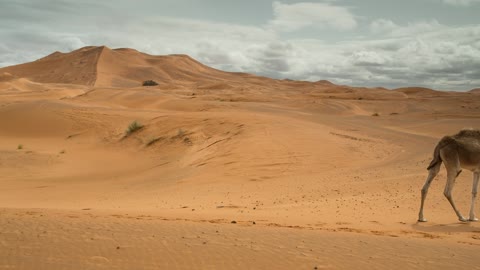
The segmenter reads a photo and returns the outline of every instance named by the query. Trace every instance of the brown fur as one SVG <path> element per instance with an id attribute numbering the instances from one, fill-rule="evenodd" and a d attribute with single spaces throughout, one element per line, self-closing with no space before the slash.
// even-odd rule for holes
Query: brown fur
<path id="1" fill-rule="evenodd" d="M 474 137 L 480 139 L 480 130 L 472 129 L 462 129 L 461 131 L 453 136 L 455 138 L 470 137 Z"/>
<path id="2" fill-rule="evenodd" d="M 455 139 L 451 136 L 446 136 L 442 138 L 434 149 L 433 158 L 428 167 L 427 168 L 428 171 L 440 162 L 442 162 L 442 160 L 440 156 L 440 150 L 447 145 L 456 144 L 456 143 Z"/>
<path id="3" fill-rule="evenodd" d="M 433 159 L 432 160 L 427 168 L 428 171 L 440 162 L 442 162 L 442 160 L 440 156 L 440 150 L 444 147 L 448 145 L 457 144 L 457 140 L 459 139 L 470 138 L 476 138 L 480 141 L 480 130 L 474 129 L 461 129 L 457 134 L 450 136 L 446 136 L 441 139 L 435 148 L 433 155 Z"/>

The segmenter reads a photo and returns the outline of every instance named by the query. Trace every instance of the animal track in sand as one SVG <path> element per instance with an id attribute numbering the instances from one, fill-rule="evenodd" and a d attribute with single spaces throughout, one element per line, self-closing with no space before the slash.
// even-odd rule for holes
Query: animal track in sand
<path id="1" fill-rule="evenodd" d="M 235 209 L 242 208 L 246 208 L 245 206 L 229 205 L 220 205 L 216 207 L 217 209 L 226 208 Z"/>
<path id="2" fill-rule="evenodd" d="M 373 142 L 372 140 L 358 137 L 348 135 L 332 132 L 330 132 L 330 134 L 340 137 L 352 140 L 358 141 L 369 142 Z"/>

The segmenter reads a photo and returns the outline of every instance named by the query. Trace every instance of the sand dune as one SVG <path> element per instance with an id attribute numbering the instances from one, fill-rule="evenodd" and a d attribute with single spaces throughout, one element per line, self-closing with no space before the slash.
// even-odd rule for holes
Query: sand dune
<path id="1" fill-rule="evenodd" d="M 105 46 L 95 47 L 85 47 L 69 53 L 56 52 L 52 54 L 33 62 L 0 69 L 0 73 L 8 73 L 18 77 L 24 77 L 36 82 L 49 83 L 59 83 L 78 84 L 99 87 L 131 87 L 140 86 L 143 81 L 153 79 L 163 83 L 186 83 L 228 81 L 243 82 L 246 78 L 254 81 L 274 81 L 270 79 L 247 74 L 225 72 L 208 67 L 186 55 L 153 56 L 130 49 L 111 49 Z"/>
<path id="2" fill-rule="evenodd" d="M 480 242 L 479 223 L 459 223 L 443 193 L 445 174 L 443 169 L 429 192 L 425 208 L 428 223 L 416 224 L 420 193 L 434 147 L 443 134 L 453 134 L 463 127 L 478 127 L 480 123 L 480 101 L 475 94 L 444 92 L 414 87 L 393 90 L 335 85 L 327 81 L 311 82 L 271 79 L 247 74 L 216 71 L 184 55 L 152 56 L 130 49 L 111 49 L 104 47 L 86 47 L 70 53 L 56 53 L 34 62 L 0 69 L 0 202 L 0 269 L 62 269 L 76 267 L 88 269 L 117 268 L 168 269 L 329 269 L 374 268 L 469 269 L 477 263 L 476 254 Z M 459 176 L 453 193 L 457 204 L 465 214 L 470 204 L 471 175 L 465 172 Z M 142 87 L 141 82 L 148 79 L 158 80 L 160 86 Z M 138 131 L 126 132 L 133 120 L 143 125 Z"/>
<path id="3" fill-rule="evenodd" d="M 471 93 L 480 93 L 480 88 L 476 88 L 469 91 Z"/>
<path id="4" fill-rule="evenodd" d="M 13 79 L 14 77 L 13 75 L 7 72 L 4 72 L 0 74 L 0 82 L 7 82 Z"/>
<path id="5" fill-rule="evenodd" d="M 47 83 L 63 83 L 70 84 L 93 85 L 95 81 L 96 67 L 96 63 L 101 52 L 101 48 L 87 47 L 68 53 L 63 53 L 57 52 L 33 62 L 4 68 L 0 68 L 0 73 L 7 72 L 19 77 L 24 77 L 36 82 Z"/>
<path id="6" fill-rule="evenodd" d="M 432 89 L 421 87 L 406 87 L 404 88 L 399 88 L 392 90 L 395 91 L 396 91 L 404 93 L 408 96 L 440 96 L 449 94 L 447 92 L 437 91 Z"/>

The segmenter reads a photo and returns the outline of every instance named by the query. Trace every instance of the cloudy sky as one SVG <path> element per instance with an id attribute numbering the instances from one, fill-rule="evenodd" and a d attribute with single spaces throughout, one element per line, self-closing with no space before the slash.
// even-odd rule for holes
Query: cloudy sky
<path id="1" fill-rule="evenodd" d="M 312 81 L 326 79 L 336 83 L 358 86 L 383 86 L 391 88 L 414 85 L 446 90 L 468 90 L 480 86 L 480 0 L 314 0 L 306 1 L 284 0 L 139 0 L 135 1 L 121 0 L 111 1 L 89 0 L 0 0 L 0 67 L 31 61 L 56 51 L 66 52 L 88 45 L 105 45 L 112 48 L 128 47 L 152 54 L 167 54 L 178 53 L 187 54 L 206 64 L 223 70 L 248 72 L 278 78 L 286 78 Z"/>

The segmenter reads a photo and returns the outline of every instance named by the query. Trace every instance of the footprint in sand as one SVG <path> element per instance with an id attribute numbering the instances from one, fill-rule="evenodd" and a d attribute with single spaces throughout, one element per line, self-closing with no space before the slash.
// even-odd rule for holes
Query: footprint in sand
<path id="1" fill-rule="evenodd" d="M 89 258 L 88 263 L 97 266 L 105 266 L 110 264 L 110 260 L 108 258 L 101 256 L 93 256 Z"/>

